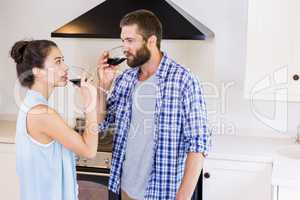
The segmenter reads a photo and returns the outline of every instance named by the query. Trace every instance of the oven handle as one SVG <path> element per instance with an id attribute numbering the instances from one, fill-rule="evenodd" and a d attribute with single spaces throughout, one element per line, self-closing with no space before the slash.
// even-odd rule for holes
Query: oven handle
<path id="1" fill-rule="evenodd" d="M 86 175 L 100 176 L 103 177 L 103 176 L 108 177 L 110 176 L 110 174 L 102 173 L 89 172 L 77 171 L 77 174 Z"/>

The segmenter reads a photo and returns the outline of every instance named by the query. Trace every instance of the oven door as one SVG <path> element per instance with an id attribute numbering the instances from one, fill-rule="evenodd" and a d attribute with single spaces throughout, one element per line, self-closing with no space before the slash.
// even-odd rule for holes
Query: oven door
<path id="1" fill-rule="evenodd" d="M 77 179 L 79 190 L 79 200 L 109 200 L 108 182 L 109 178 L 109 169 L 95 168 L 91 167 L 87 167 L 77 166 Z"/>
<path id="2" fill-rule="evenodd" d="M 113 193 L 108 190 L 108 185 L 110 170 L 106 168 L 84 167 L 86 166 L 78 166 L 76 167 L 77 171 L 77 181 L 79 189 L 79 200 L 121 200 L 120 195 Z"/>

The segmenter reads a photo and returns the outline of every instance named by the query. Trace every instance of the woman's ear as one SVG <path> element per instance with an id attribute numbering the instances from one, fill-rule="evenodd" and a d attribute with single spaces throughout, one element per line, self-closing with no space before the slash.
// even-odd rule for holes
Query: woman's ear
<path id="1" fill-rule="evenodd" d="M 32 70 L 33 75 L 38 76 L 40 71 L 39 68 L 35 67 L 33 67 Z"/>
<path id="2" fill-rule="evenodd" d="M 36 67 L 33 67 L 32 70 L 33 75 L 37 77 L 39 77 L 43 75 L 44 73 L 44 69 Z"/>

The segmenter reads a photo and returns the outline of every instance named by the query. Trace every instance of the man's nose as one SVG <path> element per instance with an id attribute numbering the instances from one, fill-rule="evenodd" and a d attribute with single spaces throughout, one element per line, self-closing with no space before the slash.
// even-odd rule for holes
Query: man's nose
<path id="1" fill-rule="evenodd" d="M 123 50 L 124 52 L 129 50 L 129 45 L 125 44 L 127 43 L 125 41 L 123 44 Z"/>

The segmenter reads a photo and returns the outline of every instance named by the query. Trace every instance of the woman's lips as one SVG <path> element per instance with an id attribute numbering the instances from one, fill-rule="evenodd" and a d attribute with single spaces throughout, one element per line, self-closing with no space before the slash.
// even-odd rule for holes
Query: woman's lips
<path id="1" fill-rule="evenodd" d="M 66 75 L 65 75 L 61 78 L 65 81 L 69 80 L 68 79 L 68 76 Z"/>

